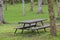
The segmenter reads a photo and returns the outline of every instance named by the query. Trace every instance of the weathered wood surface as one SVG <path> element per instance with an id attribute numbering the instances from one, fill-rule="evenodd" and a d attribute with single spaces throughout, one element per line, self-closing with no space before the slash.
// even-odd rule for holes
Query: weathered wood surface
<path id="1" fill-rule="evenodd" d="M 24 24 L 34 23 L 44 21 L 48 19 L 36 19 L 34 20 L 30 20 L 18 22 L 19 24 L 23 23 L 21 24 L 26 23 Z"/>

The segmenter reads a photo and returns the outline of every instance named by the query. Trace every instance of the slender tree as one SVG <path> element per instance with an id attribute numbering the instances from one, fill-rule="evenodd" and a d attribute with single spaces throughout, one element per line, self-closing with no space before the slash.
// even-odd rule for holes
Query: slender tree
<path id="1" fill-rule="evenodd" d="M 0 0 L 0 21 L 1 23 L 5 23 L 4 20 L 4 11 L 3 4 L 3 0 Z"/>
<path id="2" fill-rule="evenodd" d="M 27 15 L 25 13 L 25 11 L 24 0 L 22 0 L 22 6 L 23 16 Z"/>
<path id="3" fill-rule="evenodd" d="M 38 0 L 38 13 L 41 13 L 42 11 L 42 0 Z"/>
<path id="4" fill-rule="evenodd" d="M 47 1 L 48 0 L 42 0 L 42 4 L 48 4 Z"/>
<path id="5" fill-rule="evenodd" d="M 56 29 L 55 18 L 53 8 L 53 0 L 48 0 L 48 7 L 50 20 L 50 31 L 52 36 L 56 36 L 57 34 L 56 33 Z"/>
<path id="6" fill-rule="evenodd" d="M 7 3 L 8 5 L 7 1 L 9 0 L 5 0 L 5 8 L 7 11 Z"/>
<path id="7" fill-rule="evenodd" d="M 15 0 L 10 0 L 10 4 L 13 5 L 15 2 Z"/>
<path id="8" fill-rule="evenodd" d="M 58 16 L 60 16 L 60 2 L 57 1 L 59 0 L 56 0 L 57 4 L 57 8 Z"/>
<path id="9" fill-rule="evenodd" d="M 34 0 L 31 0 L 31 6 L 30 10 L 33 11 L 34 4 Z"/>

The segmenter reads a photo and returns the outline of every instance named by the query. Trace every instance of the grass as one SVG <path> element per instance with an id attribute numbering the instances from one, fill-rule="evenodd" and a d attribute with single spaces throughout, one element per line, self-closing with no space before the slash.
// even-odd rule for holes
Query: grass
<path id="1" fill-rule="evenodd" d="M 23 34 L 21 34 L 21 30 L 18 30 L 16 34 L 14 36 L 14 33 L 15 29 L 14 28 L 19 25 L 17 24 L 1 24 L 0 27 L 0 40 L 60 40 L 60 35 L 59 37 L 60 33 L 60 30 L 57 30 L 58 34 L 57 32 L 58 35 L 56 37 L 52 37 L 50 34 L 50 32 L 48 28 L 46 33 L 45 31 L 44 33 L 43 29 L 39 31 L 41 32 L 39 34 L 35 32 L 31 33 L 31 31 L 29 31 L 25 30 Z"/>
<path id="2" fill-rule="evenodd" d="M 44 5 L 42 6 L 43 10 L 44 13 L 42 14 L 38 14 L 37 12 L 38 8 L 37 4 L 34 8 L 34 11 L 32 13 L 30 10 L 30 2 L 28 6 L 28 4 L 25 4 L 25 10 L 26 16 L 23 16 L 22 11 L 22 4 L 10 5 L 8 5 L 8 10 L 6 11 L 5 9 L 5 15 L 4 13 L 5 21 L 10 22 L 16 22 L 24 20 L 36 19 L 39 18 L 49 18 L 48 9 L 47 10 L 47 5 Z"/>
<path id="3" fill-rule="evenodd" d="M 58 34 L 56 37 L 52 37 L 50 34 L 49 28 L 48 30 L 47 28 L 47 32 L 45 32 L 42 30 L 40 30 L 40 34 L 35 33 L 37 32 L 31 33 L 29 30 L 29 32 L 25 30 L 24 34 L 21 34 L 21 30 L 19 30 L 18 29 L 17 34 L 14 35 L 14 33 L 15 29 L 13 29 L 19 25 L 17 24 L 0 24 L 0 40 L 60 40 L 60 31 L 59 33 L 60 30 L 56 30 L 58 31 L 57 35 Z M 38 6 L 36 4 L 34 7 L 34 11 L 32 13 L 30 10 L 30 2 L 29 4 L 25 4 L 25 8 L 26 16 L 23 16 L 22 13 L 22 4 L 9 5 L 8 3 L 8 10 L 6 10 L 8 11 L 4 10 L 4 18 L 6 22 L 12 23 L 16 23 L 20 21 L 27 20 L 35 19 L 46 18 L 48 19 L 47 21 L 49 21 L 49 19 L 48 7 L 47 5 L 42 5 L 42 7 L 43 13 L 39 14 L 37 14 Z M 56 6 L 54 5 L 55 18 L 57 15 Z"/>

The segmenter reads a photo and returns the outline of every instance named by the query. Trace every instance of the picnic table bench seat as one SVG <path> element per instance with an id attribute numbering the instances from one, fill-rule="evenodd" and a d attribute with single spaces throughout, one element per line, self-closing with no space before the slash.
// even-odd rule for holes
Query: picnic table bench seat
<path id="1" fill-rule="evenodd" d="M 50 27 L 50 25 L 45 25 L 41 26 L 40 27 L 38 26 L 29 28 L 29 29 L 34 30 L 38 29 L 42 29 Z"/>
<path id="2" fill-rule="evenodd" d="M 31 26 L 19 27 L 14 28 L 16 29 L 14 33 L 16 33 L 17 29 L 20 29 L 25 30 L 23 29 L 32 30 L 37 30 L 37 33 L 39 29 L 44 29 L 45 33 L 46 32 L 46 28 L 50 27 L 50 25 L 44 25 L 40 26 L 40 27 L 35 25 L 31 25 Z M 36 27 L 35 28 L 35 26 L 36 26 Z"/>
<path id="3" fill-rule="evenodd" d="M 49 25 L 44 25 L 42 26 L 38 27 L 40 26 L 28 28 L 28 30 L 37 30 L 38 31 L 40 29 L 44 29 L 45 33 L 46 32 L 46 28 L 49 28 L 51 26 Z"/>
<path id="4" fill-rule="evenodd" d="M 37 25 L 32 25 L 30 26 L 21 27 L 19 26 L 14 29 L 24 29 L 32 27 L 35 27 Z"/>
<path id="5" fill-rule="evenodd" d="M 14 33 L 16 33 L 17 29 L 22 29 L 23 30 L 31 27 L 35 27 L 37 25 L 30 25 L 32 26 L 27 26 L 21 27 L 19 26 L 14 29 L 16 29 Z"/>

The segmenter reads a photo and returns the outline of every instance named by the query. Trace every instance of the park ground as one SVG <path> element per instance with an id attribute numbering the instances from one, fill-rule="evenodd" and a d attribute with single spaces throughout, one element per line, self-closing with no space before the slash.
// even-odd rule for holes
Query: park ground
<path id="1" fill-rule="evenodd" d="M 46 32 L 44 32 L 42 28 L 42 30 L 40 30 L 40 34 L 36 33 L 37 32 L 32 33 L 27 31 L 27 30 L 23 33 L 25 34 L 21 34 L 21 30 L 17 30 L 19 31 L 14 35 L 14 33 L 15 29 L 13 29 L 19 25 L 20 24 L 16 24 L 20 21 L 27 20 L 35 19 L 46 18 L 48 19 L 48 20 L 44 22 L 49 23 L 49 18 L 48 7 L 47 5 L 42 5 L 42 7 L 43 13 L 39 14 L 37 13 L 38 7 L 36 3 L 34 4 L 36 4 L 34 8 L 34 11 L 32 13 L 30 10 L 30 2 L 29 4 L 25 4 L 25 8 L 26 14 L 24 17 L 22 14 L 22 4 L 20 3 L 21 4 L 9 5 L 9 3 L 7 9 L 8 10 L 4 9 L 4 17 L 5 21 L 9 23 L 10 24 L 0 24 L 0 40 L 60 40 L 60 26 L 58 26 L 60 23 L 56 22 L 57 26 L 56 25 L 57 31 L 57 36 L 56 37 L 52 37 L 50 34 L 50 29 L 49 28 L 45 29 L 48 31 Z M 56 5 L 54 5 L 54 9 L 55 17 L 57 17 L 57 10 Z M 5 8 L 5 7 L 4 6 L 4 8 Z"/>

